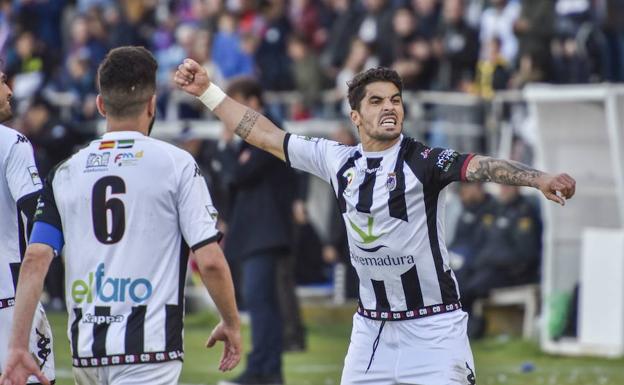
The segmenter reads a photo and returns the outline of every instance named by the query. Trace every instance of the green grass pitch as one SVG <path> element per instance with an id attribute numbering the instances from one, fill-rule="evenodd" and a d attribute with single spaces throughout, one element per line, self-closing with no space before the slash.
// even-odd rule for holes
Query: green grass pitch
<path id="1" fill-rule="evenodd" d="M 624 385 L 624 359 L 613 360 L 590 358 L 569 358 L 548 356 L 540 352 L 536 344 L 532 342 L 492 338 L 472 344 L 476 362 L 477 385 Z M 348 345 L 351 326 L 349 316 L 352 311 L 351 307 L 339 309 L 317 309 L 312 314 L 306 310 L 308 337 L 308 350 L 303 353 L 284 354 L 284 366 L 286 383 L 290 385 L 339 385 L 342 364 Z M 221 353 L 221 346 L 211 349 L 204 348 L 204 344 L 217 318 L 209 313 L 187 315 L 185 325 L 185 360 L 180 385 L 216 384 L 220 379 L 228 379 L 239 373 L 244 367 L 243 361 L 233 373 L 221 374 L 217 369 L 217 363 Z M 57 373 L 57 385 L 72 385 L 69 345 L 66 335 L 66 313 L 53 313 L 48 315 L 54 332 Z M 249 328 L 244 327 L 245 352 L 250 348 Z M 523 372 L 522 368 L 532 370 Z"/>

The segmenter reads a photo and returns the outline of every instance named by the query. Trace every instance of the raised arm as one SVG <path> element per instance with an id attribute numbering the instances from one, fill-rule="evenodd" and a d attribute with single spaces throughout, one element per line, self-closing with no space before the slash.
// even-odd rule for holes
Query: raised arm
<path id="1" fill-rule="evenodd" d="M 271 153 L 284 161 L 283 145 L 285 132 L 277 127 L 267 118 L 255 111 L 239 103 L 227 96 L 215 85 L 211 83 L 206 70 L 192 59 L 185 59 L 183 63 L 179 65 L 174 77 L 174 81 L 181 89 L 190 94 L 200 98 L 215 114 L 224 124 L 226 128 L 232 131 L 251 144 Z"/>
<path id="2" fill-rule="evenodd" d="M 576 181 L 570 176 L 564 173 L 555 175 L 546 173 L 532 168 L 519 162 L 507 160 L 497 159 L 485 156 L 476 155 L 469 162 L 466 172 L 466 179 L 470 181 L 493 182 L 506 185 L 525 186 L 533 187 L 539 189 L 544 195 L 548 199 L 565 206 L 565 200 L 570 198 L 574 195 Z"/>

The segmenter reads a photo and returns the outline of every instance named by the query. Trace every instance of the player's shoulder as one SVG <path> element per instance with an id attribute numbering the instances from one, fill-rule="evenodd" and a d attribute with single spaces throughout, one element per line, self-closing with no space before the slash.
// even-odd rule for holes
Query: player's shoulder
<path id="1" fill-rule="evenodd" d="M 155 138 L 147 137 L 144 139 L 149 146 L 154 147 L 157 151 L 161 151 L 165 156 L 165 154 L 173 161 L 177 163 L 181 161 L 187 162 L 194 161 L 194 159 L 191 154 L 175 145 L 165 141 Z"/>
<path id="2" fill-rule="evenodd" d="M 4 153 L 9 151 L 14 145 L 19 144 L 23 144 L 30 143 L 27 137 L 16 130 L 6 126 L 0 124 L 0 152 Z"/>

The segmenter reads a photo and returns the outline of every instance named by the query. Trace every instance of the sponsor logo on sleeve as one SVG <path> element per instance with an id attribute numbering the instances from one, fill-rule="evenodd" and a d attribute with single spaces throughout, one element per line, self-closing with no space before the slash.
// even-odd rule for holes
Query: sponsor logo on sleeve
<path id="1" fill-rule="evenodd" d="M 202 173 L 200 168 L 195 162 L 194 169 L 194 173 L 193 177 L 198 177 L 202 176 Z"/>
<path id="2" fill-rule="evenodd" d="M 34 166 L 31 166 L 27 167 L 33 185 L 37 186 L 41 186 L 42 182 L 40 178 L 39 173 L 36 167 Z"/>
<path id="3" fill-rule="evenodd" d="M 427 159 L 431 151 L 431 148 L 426 148 L 425 150 L 421 152 L 421 155 L 423 159 Z"/>
<path id="4" fill-rule="evenodd" d="M 437 159 L 436 166 L 444 172 L 447 172 L 450 168 L 452 164 L 456 161 L 459 156 L 459 153 L 451 149 L 446 149 L 439 154 Z"/>
<path id="5" fill-rule="evenodd" d="M 311 142 L 316 143 L 319 141 L 319 138 L 309 136 L 297 135 L 297 136 L 299 139 Z"/>
<path id="6" fill-rule="evenodd" d="M 218 212 L 216 208 L 212 205 L 206 205 L 205 207 L 211 218 L 216 221 L 218 217 Z"/>

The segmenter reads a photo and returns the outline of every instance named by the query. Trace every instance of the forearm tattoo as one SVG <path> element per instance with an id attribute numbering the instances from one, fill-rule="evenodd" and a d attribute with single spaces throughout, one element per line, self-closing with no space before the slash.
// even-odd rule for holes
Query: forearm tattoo
<path id="1" fill-rule="evenodd" d="M 241 137 L 242 139 L 246 139 L 249 135 L 257 120 L 260 114 L 251 109 L 247 109 L 245 113 L 235 130 L 235 133 Z"/>
<path id="2" fill-rule="evenodd" d="M 542 171 L 536 170 L 516 161 L 504 160 L 487 157 L 483 157 L 475 167 L 468 167 L 466 178 L 470 181 L 475 181 L 492 182 L 509 185 L 537 187 L 537 178 L 544 174 Z"/>

